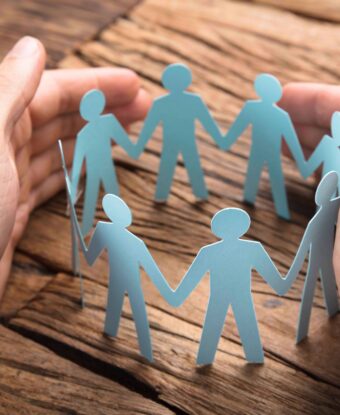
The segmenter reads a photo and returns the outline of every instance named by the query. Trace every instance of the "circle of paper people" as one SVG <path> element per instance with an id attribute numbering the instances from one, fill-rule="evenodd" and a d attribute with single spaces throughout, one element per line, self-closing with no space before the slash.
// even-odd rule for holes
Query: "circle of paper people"
<path id="1" fill-rule="evenodd" d="M 131 142 L 126 132 L 113 114 L 104 114 L 105 96 L 100 90 L 92 90 L 85 94 L 80 105 L 80 114 L 88 122 L 77 135 L 71 179 L 66 169 L 61 142 L 59 142 L 65 176 L 68 200 L 71 212 L 73 260 L 74 271 L 79 273 L 77 239 L 88 263 L 92 265 L 103 250 L 108 251 L 110 269 L 107 306 L 104 332 L 116 337 L 125 294 L 129 296 L 141 352 L 148 360 L 152 361 L 152 350 L 148 319 L 140 278 L 140 267 L 144 269 L 167 302 L 178 308 L 194 290 L 205 274 L 210 273 L 210 294 L 196 364 L 209 364 L 213 362 L 228 310 L 232 307 L 247 361 L 253 363 L 262 363 L 264 356 L 251 291 L 252 270 L 256 270 L 279 296 L 284 295 L 296 279 L 307 255 L 309 263 L 302 298 L 296 339 L 298 343 L 307 336 L 315 287 L 319 276 L 322 283 L 327 311 L 330 317 L 339 311 L 336 283 L 332 260 L 335 227 L 340 204 L 340 181 L 340 112 L 334 113 L 331 123 L 332 136 L 325 136 L 309 159 L 305 160 L 295 129 L 288 113 L 276 105 L 282 95 L 281 83 L 273 75 L 261 74 L 256 78 L 254 86 L 259 99 L 247 101 L 224 137 L 200 96 L 187 91 L 192 81 L 191 69 L 181 63 L 168 66 L 163 73 L 162 82 L 168 93 L 155 100 L 146 118 L 137 143 Z M 242 239 L 252 223 L 249 216 L 243 209 L 225 208 L 216 213 L 211 222 L 211 230 L 220 240 L 201 249 L 176 289 L 172 289 L 158 267 L 143 241 L 128 230 L 132 220 L 131 210 L 119 196 L 119 189 L 112 156 L 112 141 L 117 142 L 134 160 L 139 157 L 159 124 L 163 126 L 163 144 L 155 197 L 157 202 L 165 202 L 169 195 L 178 157 L 182 156 L 196 199 L 207 199 L 208 195 L 196 143 L 195 122 L 200 122 L 222 150 L 228 150 L 248 126 L 252 125 L 252 142 L 244 191 L 244 200 L 251 204 L 255 202 L 262 170 L 268 168 L 274 202 L 277 214 L 284 219 L 290 219 L 281 160 L 281 140 L 285 140 L 303 177 L 307 178 L 321 166 L 324 174 L 315 194 L 317 211 L 307 226 L 293 263 L 286 277 L 282 276 L 261 243 Z M 101 204 L 110 222 L 98 222 L 87 247 L 83 238 L 92 227 L 99 190 L 102 184 L 106 193 Z M 79 181 L 83 164 L 87 164 L 83 220 L 80 228 L 74 206 L 77 200 Z"/>

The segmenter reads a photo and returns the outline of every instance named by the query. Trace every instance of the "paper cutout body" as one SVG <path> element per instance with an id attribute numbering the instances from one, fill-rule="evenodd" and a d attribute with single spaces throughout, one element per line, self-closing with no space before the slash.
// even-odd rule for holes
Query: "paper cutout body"
<path id="1" fill-rule="evenodd" d="M 250 225 L 250 216 L 244 211 L 237 208 L 227 208 L 216 213 L 212 220 L 211 225 L 212 232 L 222 240 L 206 246 L 201 249 L 170 300 L 171 304 L 176 307 L 182 304 L 195 288 L 206 273 L 210 272 L 210 296 L 203 329 L 197 360 L 197 364 L 209 364 L 213 362 L 229 306 L 232 307 L 247 360 L 252 363 L 262 363 L 264 358 L 251 292 L 251 275 L 252 269 L 256 269 L 269 285 L 281 296 L 284 292 L 285 284 L 279 272 L 261 243 L 240 239 L 247 231 Z"/>
<path id="2" fill-rule="evenodd" d="M 199 199 L 207 199 L 208 193 L 206 188 L 196 143 L 195 122 L 199 121 L 220 147 L 223 143 L 223 138 L 217 125 L 211 116 L 207 107 L 199 95 L 186 91 L 192 81 L 192 75 L 190 69 L 182 64 L 172 64 L 165 69 L 162 76 L 162 83 L 169 93 L 155 100 L 147 116 L 137 144 L 136 157 L 140 155 L 158 125 L 163 124 L 163 146 L 160 163 L 159 173 L 156 190 L 155 200 L 161 202 L 167 201 L 169 194 L 178 157 L 181 155 L 189 177 L 194 194 Z"/>
<path id="3" fill-rule="evenodd" d="M 281 152 L 282 138 L 283 136 L 301 172 L 303 171 L 305 160 L 293 125 L 289 115 L 283 110 L 276 105 L 282 95 L 282 88 L 279 82 L 274 76 L 267 74 L 261 74 L 256 79 L 254 84 L 256 92 L 261 100 L 248 100 L 228 132 L 226 136 L 225 149 L 229 149 L 232 145 L 250 124 L 252 125 L 252 143 L 244 192 L 244 198 L 247 203 L 254 204 L 257 195 L 261 173 L 264 167 L 267 166 L 269 174 L 274 202 L 276 210 L 279 216 L 288 220 L 290 217 L 285 186 L 281 163 Z"/>
<path id="4" fill-rule="evenodd" d="M 80 263 L 77 238 L 77 232 L 75 224 L 71 214 L 71 239 L 72 251 L 71 255 L 72 257 L 72 268 L 74 275 L 79 275 L 80 287 L 80 304 L 83 309 L 85 305 L 83 284 L 83 279 L 80 267 Z M 66 176 L 68 181 L 66 187 L 71 189 L 71 185 L 69 179 L 64 155 L 62 145 L 62 143 L 59 139 L 58 143 L 61 157 L 62 166 L 64 173 L 66 179 Z M 69 207 L 73 206 L 73 204 L 69 193 L 67 192 L 67 198 Z"/>
<path id="5" fill-rule="evenodd" d="M 326 308 L 330 317 L 338 312 L 339 308 L 335 275 L 333 265 L 334 238 L 335 226 L 337 221 L 340 204 L 340 198 L 332 198 L 337 189 L 338 183 L 338 177 L 337 173 L 333 171 L 325 175 L 318 186 L 315 197 L 316 204 L 318 205 L 318 210 L 308 224 L 303 237 L 294 261 L 285 281 L 287 289 L 293 283 L 301 269 L 307 254 L 309 253 L 309 260 L 300 309 L 296 341 L 298 343 L 304 339 L 307 335 L 309 326 L 313 300 L 316 283 L 319 275 L 321 280 L 324 294 Z"/>
<path id="6" fill-rule="evenodd" d="M 153 358 L 149 326 L 140 278 L 140 266 L 144 269 L 160 292 L 165 298 L 169 298 L 173 292 L 158 267 L 143 241 L 126 229 L 131 224 L 132 218 L 131 211 L 122 199 L 112 194 L 106 194 L 103 199 L 103 209 L 112 222 L 98 222 L 91 239 L 88 248 L 85 244 L 73 204 L 71 206 L 71 214 L 76 225 L 77 233 L 83 253 L 88 263 L 92 265 L 103 250 L 108 250 L 110 272 L 106 315 L 104 332 L 112 337 L 117 335 L 125 293 L 128 295 L 136 327 L 141 353 L 151 362 Z M 71 198 L 71 190 L 67 170 L 65 173 L 66 185 L 69 196 Z"/>
<path id="7" fill-rule="evenodd" d="M 303 171 L 303 175 L 306 179 L 318 169 L 318 167 L 322 166 L 322 176 L 325 176 L 328 172 L 332 171 L 336 171 L 340 177 L 340 112 L 335 112 L 332 117 L 331 124 L 331 130 L 332 136 L 325 135 L 320 142 L 307 162 Z M 340 194 L 340 180 L 338 186 L 338 194 Z"/>
<path id="8" fill-rule="evenodd" d="M 135 149 L 134 145 L 119 122 L 113 114 L 101 114 L 104 110 L 106 101 L 103 93 L 99 90 L 91 90 L 84 95 L 80 104 L 80 114 L 88 123 L 78 132 L 76 143 L 72 171 L 72 200 L 74 204 L 76 196 L 83 163 L 86 163 L 86 186 L 84 200 L 84 205 L 82 229 L 83 235 L 87 234 L 90 230 L 93 222 L 100 185 L 103 184 L 106 193 L 120 194 L 112 156 L 112 140 L 122 147 L 130 156 L 133 156 Z"/>

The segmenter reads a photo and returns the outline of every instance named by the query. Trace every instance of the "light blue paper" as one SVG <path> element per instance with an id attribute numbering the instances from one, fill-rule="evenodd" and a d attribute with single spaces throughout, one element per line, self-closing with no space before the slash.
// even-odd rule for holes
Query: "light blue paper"
<path id="1" fill-rule="evenodd" d="M 268 254 L 259 242 L 245 240 L 240 238 L 247 232 L 250 225 L 250 216 L 244 211 L 237 208 L 227 208 L 216 213 L 212 220 L 211 227 L 213 233 L 222 240 L 206 246 L 201 249 L 173 295 L 169 297 L 169 302 L 176 307 L 180 306 L 195 288 L 206 273 L 210 272 L 210 296 L 197 359 L 197 363 L 202 365 L 209 364 L 213 362 L 229 306 L 232 307 L 244 349 L 247 361 L 251 363 L 262 363 L 264 358 L 251 292 L 251 276 L 254 268 L 278 294 L 282 295 L 284 291 L 284 281 Z"/>
<path id="2" fill-rule="evenodd" d="M 140 276 L 140 266 L 144 269 L 160 292 L 162 296 L 169 299 L 173 292 L 158 267 L 143 241 L 126 229 L 131 224 L 132 218 L 131 211 L 122 199 L 112 194 L 106 194 L 103 199 L 103 209 L 112 222 L 98 222 L 88 247 L 85 244 L 73 204 L 71 204 L 71 214 L 76 227 L 78 237 L 80 241 L 81 248 L 88 263 L 92 265 L 103 250 L 108 250 L 110 272 L 109 281 L 107 306 L 104 332 L 112 337 L 117 335 L 125 293 L 128 295 L 136 327 L 141 352 L 146 359 L 153 361 L 150 333 L 144 297 L 142 290 Z M 71 197 L 71 189 L 67 171 L 65 171 L 66 187 L 70 199 Z"/>
<path id="3" fill-rule="evenodd" d="M 112 154 L 112 141 L 114 141 L 124 149 L 130 156 L 134 156 L 135 150 L 134 144 L 130 140 L 124 129 L 113 114 L 102 114 L 105 107 L 105 96 L 101 91 L 96 89 L 88 92 L 83 96 L 80 105 L 80 114 L 88 122 L 80 131 L 77 136 L 72 171 L 72 185 L 71 200 L 75 202 L 82 166 L 85 162 L 86 166 L 86 186 L 85 191 L 82 230 L 83 235 L 86 235 L 91 229 L 95 213 L 99 189 L 101 184 L 103 185 L 106 193 L 112 193 L 118 195 L 119 191 Z"/>
<path id="4" fill-rule="evenodd" d="M 83 279 L 81 271 L 77 239 L 77 232 L 74 220 L 71 214 L 71 240 L 72 250 L 71 255 L 72 253 L 72 268 L 74 275 L 79 275 L 80 287 L 80 304 L 83 309 L 85 305 L 83 284 Z M 61 157 L 62 166 L 66 180 L 67 177 L 66 185 L 67 189 L 71 189 L 71 185 L 69 179 L 62 146 L 62 142 L 60 140 L 58 141 Z M 69 207 L 75 209 L 71 199 L 70 195 L 67 191 L 67 198 Z"/>
<path id="5" fill-rule="evenodd" d="M 228 150 L 249 125 L 252 125 L 252 143 L 244 192 L 244 198 L 247 203 L 254 204 L 258 191 L 259 183 L 262 171 L 266 166 L 268 169 L 272 192 L 277 213 L 281 217 L 288 220 L 290 217 L 284 179 L 281 162 L 281 154 L 282 138 L 284 138 L 294 157 L 301 172 L 303 171 L 305 161 L 302 150 L 293 125 L 288 113 L 281 109 L 276 104 L 280 99 L 282 95 L 282 88 L 279 82 L 274 76 L 267 74 L 261 74 L 256 78 L 254 86 L 257 93 L 260 99 L 247 101 L 243 108 L 228 132 L 226 138 L 224 149 Z"/>
<path id="6" fill-rule="evenodd" d="M 223 143 L 223 138 L 218 127 L 209 112 L 206 106 L 199 95 L 186 91 L 192 81 L 192 75 L 190 69 L 182 64 L 171 64 L 163 71 L 162 82 L 169 93 L 155 100 L 147 116 L 137 144 L 136 158 L 142 153 L 148 141 L 152 136 L 157 126 L 162 124 L 163 130 L 163 145 L 156 191 L 155 200 L 159 202 L 165 202 L 169 195 L 177 160 L 181 154 L 189 177 L 193 191 L 197 199 L 206 200 L 208 196 L 196 143 L 195 122 L 199 121 L 220 147 Z"/>
<path id="7" fill-rule="evenodd" d="M 304 339 L 308 333 L 313 300 L 316 283 L 319 275 L 321 280 L 324 294 L 326 308 L 329 316 L 335 315 L 339 309 L 336 282 L 333 265 L 334 238 L 335 226 L 337 221 L 340 204 L 340 198 L 332 198 L 338 187 L 338 174 L 333 171 L 326 174 L 321 181 L 316 192 L 315 199 L 318 209 L 314 216 L 308 224 L 291 268 L 288 273 L 285 282 L 287 291 L 298 275 L 301 269 L 307 254 L 309 251 L 309 260 L 300 309 L 296 341 L 298 343 Z"/>
<path id="8" fill-rule="evenodd" d="M 334 112 L 331 122 L 331 128 L 332 136 L 326 135 L 324 136 L 306 163 L 303 172 L 303 176 L 306 178 L 313 174 L 321 165 L 322 167 L 322 176 L 324 176 L 331 171 L 336 171 L 340 177 L 340 148 L 339 150 L 340 142 L 340 112 Z M 340 181 L 338 184 L 338 194 L 340 194 Z"/>

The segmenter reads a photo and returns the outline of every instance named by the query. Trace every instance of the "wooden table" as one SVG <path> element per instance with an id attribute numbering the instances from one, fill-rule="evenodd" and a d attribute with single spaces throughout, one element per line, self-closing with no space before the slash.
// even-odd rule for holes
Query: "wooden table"
<path id="1" fill-rule="evenodd" d="M 102 335 L 106 303 L 108 269 L 106 257 L 102 257 L 92 269 L 83 265 L 86 308 L 82 310 L 79 305 L 79 280 L 71 274 L 69 220 L 65 212 L 65 194 L 61 193 L 33 214 L 26 233 L 17 250 L 8 288 L 1 307 L 0 346 L 0 414 L 9 414 L 336 414 L 340 413 L 340 316 L 327 320 L 321 290 L 318 285 L 313 308 L 310 336 L 299 346 L 293 344 L 304 274 L 284 298 L 277 297 L 258 275 L 254 275 L 252 285 L 256 310 L 265 352 L 265 364 L 255 366 L 246 364 L 232 313 L 228 317 L 214 365 L 197 369 L 195 362 L 209 291 L 208 275 L 182 308 L 174 309 L 167 305 L 144 274 L 142 280 L 152 332 L 155 362 L 149 365 L 139 354 L 134 325 L 128 301 L 125 305 L 118 337 L 114 340 Z M 134 7 L 136 1 L 80 0 L 54 2 L 43 0 L 5 0 L 0 19 L 1 55 L 20 34 L 38 34 L 48 47 L 50 66 L 77 67 L 109 65 L 129 66 L 141 75 L 143 86 L 154 96 L 161 94 L 160 75 L 166 64 L 180 61 L 189 64 L 193 71 L 193 90 L 200 93 L 225 132 L 246 99 L 254 97 L 253 80 L 258 72 L 271 72 L 282 81 L 311 81 L 339 83 L 340 51 L 340 6 L 337 0 L 323 2 L 278 0 L 246 1 L 210 0 L 146 0 Z M 245 206 L 241 200 L 249 150 L 249 136 L 245 136 L 227 153 L 221 152 L 203 132 L 199 130 L 199 147 L 210 193 L 209 202 L 195 204 L 183 165 L 178 166 L 171 198 L 166 206 L 156 206 L 153 201 L 162 138 L 159 130 L 138 162 L 132 161 L 118 148 L 115 153 L 123 196 L 132 209 L 134 217 L 132 231 L 144 239 L 172 286 L 176 285 L 201 246 L 215 240 L 210 229 L 211 216 L 223 207 L 241 207 L 250 213 L 253 222 L 248 236 L 263 243 L 283 274 L 289 268 L 308 220 L 314 212 L 315 183 L 311 180 L 303 182 L 294 164 L 288 160 L 283 161 L 292 215 L 291 223 L 282 221 L 275 216 L 267 174 L 263 179 L 255 209 Z M 105 217 L 99 205 L 97 219 Z M 133 131 L 136 135 L 140 128 L 139 124 Z"/>

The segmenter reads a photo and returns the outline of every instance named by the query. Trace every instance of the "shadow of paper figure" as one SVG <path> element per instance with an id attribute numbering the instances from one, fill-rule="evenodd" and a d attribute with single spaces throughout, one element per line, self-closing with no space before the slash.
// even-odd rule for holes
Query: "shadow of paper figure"
<path id="1" fill-rule="evenodd" d="M 331 122 L 331 132 L 332 136 L 325 135 L 320 142 L 306 163 L 303 172 L 303 176 L 306 178 L 313 174 L 319 167 L 322 167 L 322 176 L 324 176 L 331 171 L 336 171 L 340 178 L 340 112 L 334 112 Z M 340 194 L 340 182 L 339 180 L 337 194 Z"/>
<path id="2" fill-rule="evenodd" d="M 219 211 L 213 218 L 211 224 L 212 232 L 222 240 L 202 248 L 195 259 L 170 300 L 172 305 L 177 307 L 182 304 L 194 289 L 206 273 L 210 272 L 210 296 L 203 329 L 197 360 L 197 364 L 209 364 L 213 362 L 229 306 L 232 307 L 236 322 L 244 349 L 247 361 L 253 363 L 262 363 L 264 358 L 251 291 L 251 273 L 254 268 L 280 296 L 285 288 L 284 282 L 279 272 L 261 243 L 240 239 L 247 231 L 250 225 L 250 216 L 244 211 L 237 208 L 229 208 Z"/>
<path id="3" fill-rule="evenodd" d="M 151 341 L 145 302 L 140 280 L 140 268 L 142 267 L 151 279 L 163 297 L 169 300 L 173 292 L 153 259 L 144 242 L 133 234 L 127 229 L 132 221 L 132 214 L 125 202 L 117 196 L 108 193 L 103 199 L 103 208 L 106 214 L 112 222 L 98 222 L 91 239 L 88 248 L 85 244 L 73 204 L 71 204 L 71 216 L 76 229 L 82 251 L 88 263 L 92 265 L 103 250 L 107 250 L 109 259 L 109 274 L 108 294 L 104 332 L 111 336 L 117 336 L 125 293 L 128 295 L 136 327 L 140 349 L 144 357 L 151 361 L 153 360 Z M 66 185 L 69 199 L 71 197 L 70 179 L 65 171 Z"/>
<path id="4" fill-rule="evenodd" d="M 267 166 L 269 175 L 274 202 L 277 213 L 280 217 L 288 220 L 290 217 L 284 179 L 281 162 L 281 154 L 282 138 L 284 138 L 302 174 L 305 161 L 293 124 L 288 113 L 276 105 L 282 95 L 282 88 L 280 83 L 274 76 L 267 74 L 262 74 L 256 77 L 254 85 L 256 92 L 260 98 L 259 100 L 251 100 L 247 101 L 235 121 L 232 125 L 227 133 L 224 145 L 224 149 L 228 150 L 249 125 L 252 125 L 252 142 L 244 191 L 244 198 L 247 203 L 254 204 L 258 191 L 261 174 L 263 169 Z"/>
<path id="5" fill-rule="evenodd" d="M 327 311 L 330 317 L 337 313 L 339 309 L 336 282 L 333 264 L 334 238 L 340 203 L 340 198 L 333 198 L 338 186 L 338 177 L 337 173 L 333 171 L 326 174 L 321 181 L 317 189 L 315 196 L 315 201 L 318 207 L 318 210 L 308 224 L 293 263 L 287 275 L 285 282 L 287 291 L 296 278 L 297 278 L 307 255 L 309 252 L 308 267 L 301 301 L 296 340 L 298 344 L 301 341 L 307 336 L 308 332 L 315 288 L 318 277 L 321 279 Z"/>
<path id="6" fill-rule="evenodd" d="M 114 141 L 124 149 L 131 157 L 135 151 L 134 145 L 119 122 L 113 114 L 101 114 L 104 110 L 106 101 L 103 93 L 99 90 L 91 90 L 84 95 L 80 104 L 80 113 L 82 118 L 88 122 L 79 132 L 77 136 L 72 169 L 71 193 L 73 202 L 75 202 L 80 177 L 83 164 L 86 164 L 86 183 L 84 201 L 84 206 L 82 224 L 82 232 L 85 236 L 91 229 L 93 222 L 99 190 L 102 183 L 106 193 L 119 194 L 119 189 L 114 164 L 112 157 L 112 141 Z"/>
<path id="7" fill-rule="evenodd" d="M 142 152 L 157 126 L 161 124 L 163 129 L 163 146 L 156 189 L 155 200 L 161 202 L 166 201 L 169 195 L 178 158 L 181 154 L 189 177 L 194 194 L 199 199 L 207 199 L 208 193 L 205 184 L 196 142 L 195 122 L 199 121 L 220 147 L 222 146 L 223 138 L 218 127 L 211 116 L 206 106 L 199 95 L 186 91 L 192 81 L 192 75 L 190 69 L 182 64 L 172 64 L 165 69 L 162 76 L 162 83 L 169 93 L 154 100 L 153 104 L 147 116 L 137 144 L 137 158 Z"/>

